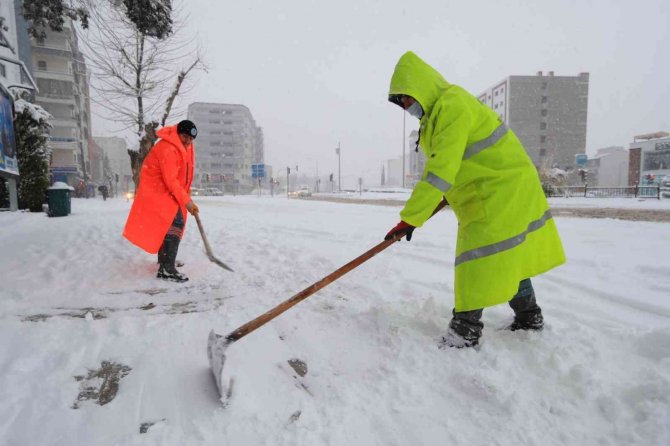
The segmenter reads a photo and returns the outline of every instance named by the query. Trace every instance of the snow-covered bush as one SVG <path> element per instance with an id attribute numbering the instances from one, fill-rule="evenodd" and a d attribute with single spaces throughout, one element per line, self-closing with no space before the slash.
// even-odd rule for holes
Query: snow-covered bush
<path id="1" fill-rule="evenodd" d="M 51 116 L 42 107 L 30 103 L 23 99 L 18 99 L 15 103 L 16 117 L 15 122 L 17 157 L 20 175 L 18 185 L 18 194 L 19 208 L 28 209 L 32 212 L 41 212 L 46 196 L 46 190 L 49 185 L 49 166 L 48 162 L 50 154 L 47 144 L 48 133 L 51 127 L 48 121 Z"/>

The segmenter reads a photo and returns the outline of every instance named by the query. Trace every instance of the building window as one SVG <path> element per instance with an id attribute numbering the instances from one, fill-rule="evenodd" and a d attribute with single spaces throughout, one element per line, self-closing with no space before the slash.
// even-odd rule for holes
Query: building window
<path id="1" fill-rule="evenodd" d="M 542 82 L 542 89 L 545 90 L 547 89 L 547 82 L 545 81 L 546 82 Z"/>
<path id="2" fill-rule="evenodd" d="M 5 77 L 6 77 L 6 68 L 4 64 L 0 64 L 0 76 Z"/>
<path id="3" fill-rule="evenodd" d="M 542 148 L 539 151 L 539 156 L 542 157 L 546 156 L 546 149 Z"/>
<path id="4" fill-rule="evenodd" d="M 545 135 L 541 135 L 540 137 L 540 141 L 541 143 L 545 143 L 546 141 L 546 137 Z"/>
<path id="5" fill-rule="evenodd" d="M 547 111 L 548 110 L 544 109 L 542 110 L 541 111 L 541 116 L 546 117 L 547 115 Z"/>
<path id="6" fill-rule="evenodd" d="M 41 60 L 37 62 L 37 69 L 40 71 L 47 71 L 47 62 Z"/>
<path id="7" fill-rule="evenodd" d="M 543 122 L 541 122 L 540 125 L 540 129 L 542 130 L 546 130 L 547 127 L 547 123 Z"/>
<path id="8" fill-rule="evenodd" d="M 543 103 L 547 103 L 548 99 L 547 96 L 542 96 L 541 101 Z"/>

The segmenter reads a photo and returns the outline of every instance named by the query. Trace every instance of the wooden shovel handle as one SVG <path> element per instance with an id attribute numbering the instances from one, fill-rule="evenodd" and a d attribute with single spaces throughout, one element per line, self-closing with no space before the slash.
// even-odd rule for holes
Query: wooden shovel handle
<path id="1" fill-rule="evenodd" d="M 387 248 L 394 243 L 400 240 L 400 238 L 393 238 L 395 239 L 385 240 L 358 257 L 293 296 L 260 316 L 248 322 L 235 330 L 226 336 L 226 342 L 231 343 L 238 340 L 280 315 L 284 312 L 334 281 Z"/>
<path id="2" fill-rule="evenodd" d="M 287 300 L 258 317 L 246 323 L 229 334 L 225 337 L 228 344 L 236 341 L 280 315 L 284 312 L 360 265 L 384 250 L 394 243 L 402 239 L 403 235 L 402 236 L 383 241 L 369 250 L 325 277 L 296 294 Z M 443 199 L 433 212 L 431 217 L 448 204 L 446 200 Z"/>

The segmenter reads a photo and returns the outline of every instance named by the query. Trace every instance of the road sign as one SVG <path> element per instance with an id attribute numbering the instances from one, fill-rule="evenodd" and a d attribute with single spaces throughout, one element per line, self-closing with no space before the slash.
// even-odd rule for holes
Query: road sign
<path id="1" fill-rule="evenodd" d="M 576 166 L 583 167 L 587 165 L 588 158 L 587 154 L 576 154 L 575 157 Z"/>
<path id="2" fill-rule="evenodd" d="M 253 164 L 251 165 L 252 173 L 252 178 L 256 179 L 257 178 L 264 178 L 265 176 L 265 165 L 263 164 Z"/>

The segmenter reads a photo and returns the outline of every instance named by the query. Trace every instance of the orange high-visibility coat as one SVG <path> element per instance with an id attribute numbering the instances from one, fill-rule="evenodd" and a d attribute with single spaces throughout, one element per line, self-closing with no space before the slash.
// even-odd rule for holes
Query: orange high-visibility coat
<path id="1" fill-rule="evenodd" d="M 150 253 L 157 253 L 171 224 L 175 217 L 178 209 L 180 209 L 186 223 L 187 215 L 185 206 L 190 200 L 190 187 L 193 178 L 194 164 L 194 149 L 192 144 L 185 149 L 177 133 L 177 126 L 168 126 L 157 131 L 157 135 L 160 139 L 151 150 L 143 163 L 140 174 L 140 184 L 130 211 L 123 233 L 124 237 L 137 246 Z"/>

